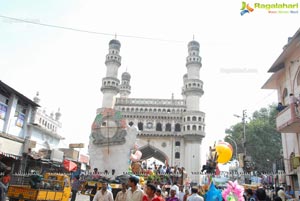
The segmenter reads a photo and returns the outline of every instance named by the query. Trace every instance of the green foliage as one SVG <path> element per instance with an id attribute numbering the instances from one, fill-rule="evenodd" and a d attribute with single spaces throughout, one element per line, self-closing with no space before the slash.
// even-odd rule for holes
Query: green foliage
<path id="1" fill-rule="evenodd" d="M 246 138 L 246 144 L 245 142 L 247 156 L 251 156 L 253 161 L 255 165 L 255 170 L 262 172 L 268 172 L 272 171 L 272 164 L 276 162 L 281 156 L 280 151 L 282 148 L 281 139 L 281 135 L 276 129 L 276 117 L 277 113 L 276 109 L 276 105 L 272 104 L 267 108 L 262 108 L 259 110 L 254 112 L 252 116 L 249 121 L 245 124 Z M 225 131 L 227 135 L 236 141 L 238 148 L 238 153 L 244 153 L 243 142 L 243 122 L 234 125 Z M 225 137 L 225 141 L 231 144 L 233 143 Z"/>

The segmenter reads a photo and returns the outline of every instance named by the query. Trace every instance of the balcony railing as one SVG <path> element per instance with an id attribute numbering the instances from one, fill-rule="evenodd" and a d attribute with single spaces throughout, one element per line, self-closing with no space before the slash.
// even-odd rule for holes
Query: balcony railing
<path id="1" fill-rule="evenodd" d="M 288 105 L 285 109 L 278 113 L 276 120 L 276 122 L 277 130 L 282 133 L 299 133 L 300 131 L 300 108 L 299 106 L 297 107 L 293 104 Z"/>

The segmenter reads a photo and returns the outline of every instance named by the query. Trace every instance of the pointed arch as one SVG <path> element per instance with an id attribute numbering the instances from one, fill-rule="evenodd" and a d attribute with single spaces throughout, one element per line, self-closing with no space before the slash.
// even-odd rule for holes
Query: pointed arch
<path id="1" fill-rule="evenodd" d="M 139 149 L 142 153 L 141 161 L 142 160 L 146 160 L 152 157 L 164 163 L 169 160 L 168 159 L 168 158 L 166 154 L 160 150 L 155 147 L 150 145 L 145 145 L 147 146 L 144 146 Z"/>

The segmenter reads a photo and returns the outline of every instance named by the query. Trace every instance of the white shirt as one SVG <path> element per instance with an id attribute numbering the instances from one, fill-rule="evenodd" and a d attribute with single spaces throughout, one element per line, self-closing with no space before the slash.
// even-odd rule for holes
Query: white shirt
<path id="1" fill-rule="evenodd" d="M 126 201 L 127 193 L 127 189 L 125 192 L 121 191 L 118 192 L 116 196 L 115 201 Z"/>
<path id="2" fill-rule="evenodd" d="M 185 193 L 186 192 L 181 192 L 180 190 L 179 195 L 178 197 L 180 201 L 184 201 L 183 200 Z"/>
<path id="3" fill-rule="evenodd" d="M 204 201 L 204 199 L 196 193 L 195 193 L 191 195 L 187 198 L 187 201 Z"/>
<path id="4" fill-rule="evenodd" d="M 143 196 L 144 194 L 143 190 L 142 190 L 139 188 L 137 188 L 133 193 L 130 187 L 127 191 L 126 201 L 142 201 Z"/>
<path id="5" fill-rule="evenodd" d="M 113 195 L 111 191 L 107 190 L 106 190 L 103 195 L 102 190 L 98 190 L 93 199 L 93 201 L 114 201 L 113 199 Z"/>

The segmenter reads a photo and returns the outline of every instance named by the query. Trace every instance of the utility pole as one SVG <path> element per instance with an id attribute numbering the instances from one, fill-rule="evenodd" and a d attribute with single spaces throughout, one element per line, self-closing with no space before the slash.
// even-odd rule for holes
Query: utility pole
<path id="1" fill-rule="evenodd" d="M 246 116 L 247 118 L 246 110 L 243 110 L 242 123 L 243 121 L 243 141 L 244 153 L 246 157 L 246 152 L 247 154 L 246 149 L 246 128 L 245 130 L 246 124 Z"/>

